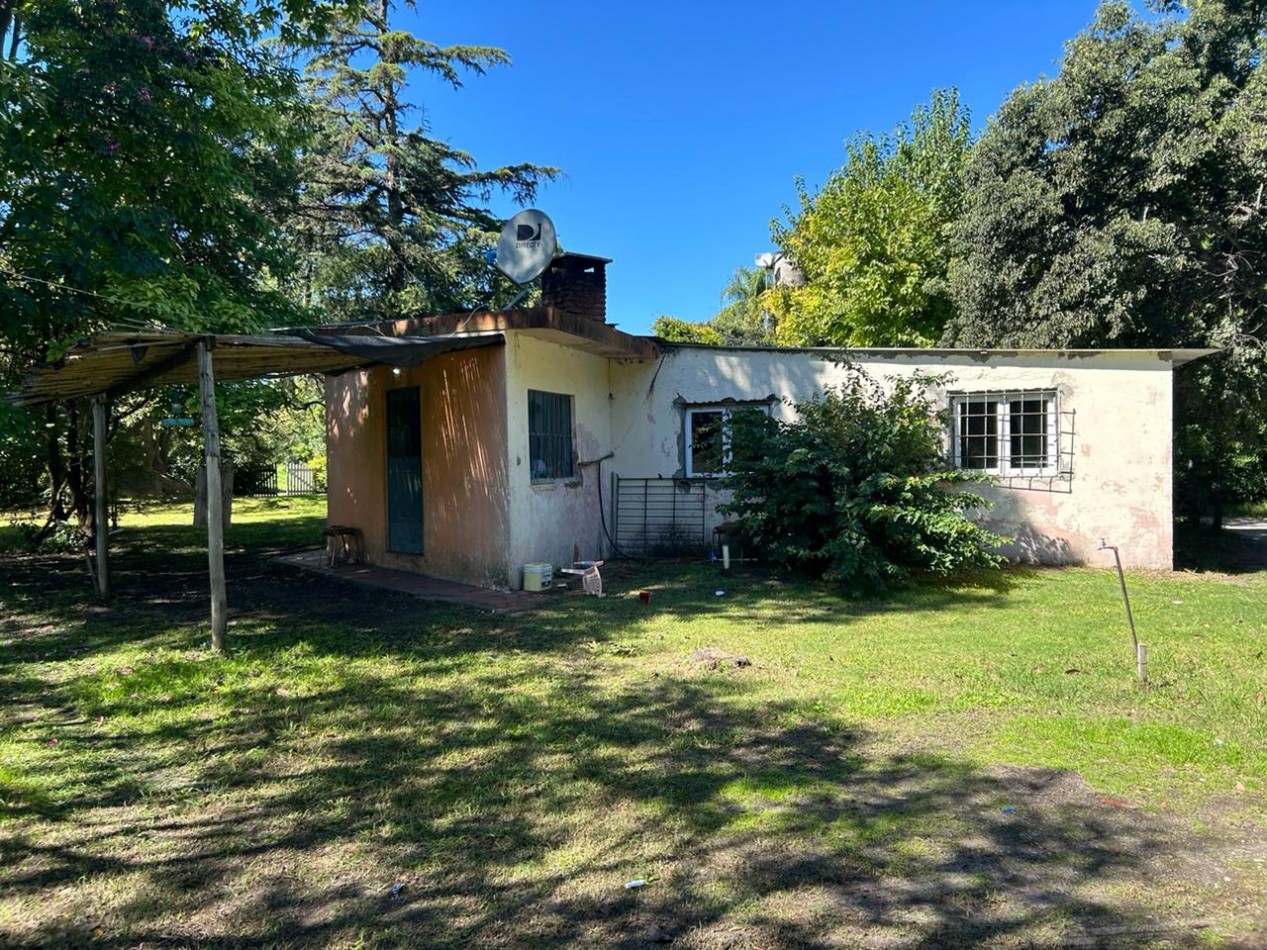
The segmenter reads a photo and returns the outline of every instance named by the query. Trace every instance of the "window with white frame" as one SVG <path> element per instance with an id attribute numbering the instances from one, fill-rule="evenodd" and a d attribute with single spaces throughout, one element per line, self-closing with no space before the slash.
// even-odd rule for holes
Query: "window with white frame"
<path id="1" fill-rule="evenodd" d="M 1052 391 L 1019 391 L 999 393 L 960 393 L 951 395 L 951 410 L 953 418 L 952 451 L 954 465 L 958 468 L 1008 476 L 1047 475 L 1059 471 L 1059 418 L 1056 393 Z"/>
<path id="2" fill-rule="evenodd" d="M 752 413 L 769 414 L 768 403 L 754 404 L 734 404 L 694 406 L 684 409 L 685 477 L 704 478 L 722 477 L 730 473 L 736 452 L 732 422 L 739 413 Z"/>
<path id="3" fill-rule="evenodd" d="M 528 390 L 528 427 L 530 474 L 532 481 L 547 481 L 572 478 L 574 474 L 572 429 L 572 396 L 533 390 Z"/>

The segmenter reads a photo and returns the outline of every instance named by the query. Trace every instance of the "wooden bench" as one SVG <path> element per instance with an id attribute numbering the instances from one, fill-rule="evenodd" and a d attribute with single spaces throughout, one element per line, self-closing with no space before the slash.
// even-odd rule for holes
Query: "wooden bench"
<path id="1" fill-rule="evenodd" d="M 363 539 L 361 531 L 354 527 L 339 525 L 329 525 L 323 531 L 325 542 L 327 563 L 331 568 L 349 563 L 360 564 L 364 561 Z"/>

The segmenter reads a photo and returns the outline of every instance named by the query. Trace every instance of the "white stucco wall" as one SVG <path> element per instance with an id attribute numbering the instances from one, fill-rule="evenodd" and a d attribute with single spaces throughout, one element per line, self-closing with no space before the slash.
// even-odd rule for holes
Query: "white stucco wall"
<path id="1" fill-rule="evenodd" d="M 854 352 L 853 361 L 877 378 L 923 373 L 955 377 L 938 391 L 939 405 L 945 405 L 945 391 L 1058 390 L 1062 415 L 1073 413 L 1073 476 L 1048 488 L 982 486 L 982 492 L 996 504 L 986 520 L 1015 540 L 1008 553 L 1015 557 L 1049 563 L 1107 563 L 1099 547 L 1101 537 L 1119 545 L 1125 564 L 1142 569 L 1172 567 L 1172 367 L 1170 361 L 1151 351 L 1083 354 L 1018 354 L 932 353 L 926 352 L 878 355 Z M 610 372 L 612 470 L 629 479 L 683 474 L 683 406 L 735 399 L 803 399 L 840 378 L 842 371 L 828 352 L 762 351 L 683 347 L 667 349 L 661 363 L 613 362 Z M 793 410 L 780 403 L 778 413 L 790 419 Z"/>
<path id="2" fill-rule="evenodd" d="M 599 477 L 609 480 L 611 460 L 589 465 L 610 451 L 609 360 L 600 356 L 537 338 L 529 331 L 511 331 L 506 333 L 507 469 L 509 474 L 510 556 L 512 587 L 521 584 L 523 563 L 546 562 L 559 566 L 572 563 L 574 550 L 583 559 L 597 559 L 606 552 L 600 516 Z M 572 396 L 573 422 L 574 478 L 551 483 L 533 482 L 530 475 L 527 391 L 538 390 Z"/>

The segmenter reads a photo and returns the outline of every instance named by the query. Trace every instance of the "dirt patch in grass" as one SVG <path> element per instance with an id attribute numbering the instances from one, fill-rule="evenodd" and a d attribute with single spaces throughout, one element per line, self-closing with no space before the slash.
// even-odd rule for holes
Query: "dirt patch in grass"
<path id="1" fill-rule="evenodd" d="M 5 934 L 10 945 L 196 946 L 275 945 L 545 946 L 818 947 L 1042 946 L 1177 947 L 1202 946 L 1213 921 L 1254 923 L 1263 879 L 1246 879 L 1219 833 L 1192 834 L 1176 819 L 1104 804 L 1073 775 L 1025 769 L 973 775 L 921 761 L 870 762 L 851 780 L 835 781 L 831 791 L 764 805 L 734 804 L 721 828 L 674 820 L 671 809 L 653 820 L 628 802 L 609 801 L 606 815 L 591 815 L 586 825 L 494 810 L 445 861 L 428 860 L 426 840 L 374 842 L 359 821 L 344 829 L 303 829 L 244 800 L 199 812 L 82 825 L 72 833 L 9 842 L 9 847 L 43 853 L 10 868 L 6 906 Z"/>
<path id="2" fill-rule="evenodd" d="M 1264 859 L 1258 844 L 1233 856 L 1228 830 L 1197 835 L 1176 818 L 1143 812 L 1102 798 L 1073 773 L 1013 767 L 950 775 L 930 763 L 895 760 L 877 774 L 866 768 L 858 780 L 813 803 L 789 802 L 785 811 L 816 810 L 834 826 L 847 814 L 858 833 L 840 842 L 831 834 L 777 839 L 760 835 L 714 840 L 686 890 L 714 887 L 738 896 L 742 911 L 726 921 L 681 922 L 683 946 L 872 946 L 881 947 L 976 946 L 1194 946 L 1213 919 L 1260 919 L 1255 890 L 1263 884 L 1262 868 L 1249 880 L 1231 865 Z M 671 931 L 669 901 L 661 901 L 659 929 Z M 1168 893 L 1164 910 L 1149 898 Z"/>

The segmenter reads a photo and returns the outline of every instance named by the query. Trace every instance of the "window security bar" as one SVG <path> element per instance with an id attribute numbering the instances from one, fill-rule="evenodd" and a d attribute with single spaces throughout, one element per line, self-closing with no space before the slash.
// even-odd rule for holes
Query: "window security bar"
<path id="1" fill-rule="evenodd" d="M 1075 411 L 1060 409 L 1058 394 L 1053 390 L 962 391 L 950 394 L 951 425 L 949 455 L 954 468 L 991 474 L 998 484 L 1013 488 L 1046 491 L 1071 491 L 1074 464 Z"/>

